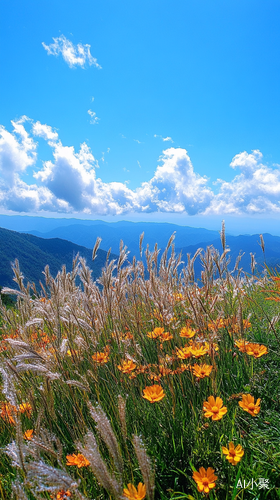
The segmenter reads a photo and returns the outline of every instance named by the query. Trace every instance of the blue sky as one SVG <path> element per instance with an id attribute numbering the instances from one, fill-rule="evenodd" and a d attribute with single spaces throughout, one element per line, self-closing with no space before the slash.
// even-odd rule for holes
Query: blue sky
<path id="1" fill-rule="evenodd" d="M 212 227 L 223 219 L 248 233 L 252 226 L 277 228 L 280 212 L 280 112 L 279 78 L 280 74 L 280 4 L 278 0 L 220 0 L 140 0 L 91 0 L 71 1 L 54 0 L 30 1 L 2 0 L 0 6 L 0 64 L 2 77 L 0 87 L 0 213 L 82 217 L 109 220 L 164 220 L 181 224 Z"/>

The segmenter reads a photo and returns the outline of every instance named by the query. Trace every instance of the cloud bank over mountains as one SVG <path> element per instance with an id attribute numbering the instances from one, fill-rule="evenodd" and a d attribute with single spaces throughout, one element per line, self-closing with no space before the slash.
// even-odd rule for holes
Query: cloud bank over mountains
<path id="1" fill-rule="evenodd" d="M 243 152 L 236 155 L 229 166 L 238 172 L 232 181 L 209 179 L 195 172 L 189 156 L 185 149 L 171 147 L 165 150 L 160 158 L 161 165 L 156 166 L 153 177 L 134 190 L 128 188 L 126 184 L 119 182 L 103 182 L 96 174 L 98 163 L 87 144 L 81 144 L 79 152 L 75 152 L 74 147 L 63 146 L 56 131 L 51 127 L 24 117 L 16 121 L 12 121 L 14 131 L 10 132 L 0 125 L 0 207 L 5 210 L 20 212 L 37 212 L 42 211 L 66 213 L 81 213 L 97 215 L 120 215 L 133 212 L 140 213 L 166 212 L 193 215 L 220 215 L 228 214 L 235 215 L 274 214 L 280 213 L 280 165 L 271 167 L 263 163 L 263 157 L 261 151 L 255 150 L 250 153 Z M 36 164 L 38 157 L 38 147 L 37 138 L 45 139 L 50 148 L 53 158 L 44 162 L 40 170 Z M 33 180 L 31 184 L 22 179 L 33 171 Z M 211 185 L 215 184 L 215 193 Z"/>

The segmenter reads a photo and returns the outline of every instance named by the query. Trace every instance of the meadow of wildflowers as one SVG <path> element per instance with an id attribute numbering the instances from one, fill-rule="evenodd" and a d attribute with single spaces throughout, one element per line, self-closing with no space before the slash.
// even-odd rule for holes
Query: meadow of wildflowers
<path id="1" fill-rule="evenodd" d="M 229 255 L 223 230 L 221 235 L 224 251 L 221 256 L 212 246 L 188 259 L 185 265 L 175 253 L 172 236 L 160 260 L 157 246 L 152 253 L 147 249 L 142 261 L 127 262 L 127 250 L 121 243 L 119 261 L 107 262 L 98 282 L 91 281 L 91 272 L 83 259 L 75 258 L 71 274 L 64 269 L 54 278 L 46 266 L 40 291 L 33 284 L 25 287 L 18 263 L 14 267 L 16 290 L 3 290 L 17 295 L 17 305 L 11 308 L 1 305 L 0 356 L 1 385 L 0 396 L 0 499 L 128 499 L 133 500 L 174 499 L 280 499 L 280 307 L 280 278 L 267 268 L 262 276 L 255 276 L 253 260 L 251 276 L 245 276 L 237 263 L 233 271 L 228 271 Z M 195 282 L 194 261 L 201 258 L 202 272 Z M 100 243 L 98 239 L 93 252 L 94 259 Z M 139 240 L 142 253 L 143 234 Z"/>

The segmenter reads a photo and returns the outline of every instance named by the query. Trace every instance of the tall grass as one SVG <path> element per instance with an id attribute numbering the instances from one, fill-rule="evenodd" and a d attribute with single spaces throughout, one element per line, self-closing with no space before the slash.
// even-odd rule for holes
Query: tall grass
<path id="1" fill-rule="evenodd" d="M 202 498 L 208 494 L 199 492 L 194 472 L 211 466 L 217 479 L 208 496 L 213 499 L 280 498 L 280 387 L 278 282 L 268 270 L 261 276 L 255 276 L 253 259 L 251 276 L 246 276 L 239 267 L 240 258 L 233 271 L 229 272 L 229 256 L 223 227 L 221 235 L 223 250 L 222 256 L 211 246 L 203 253 L 200 249 L 185 265 L 175 253 L 172 237 L 159 260 L 159 248 L 145 250 L 145 261 L 127 261 L 127 249 L 121 242 L 119 261 L 108 261 L 97 283 L 91 280 L 91 272 L 83 259 L 75 258 L 70 274 L 64 268 L 54 279 L 45 267 L 45 281 L 40 290 L 29 284 L 25 287 L 18 263 L 13 266 L 17 291 L 5 290 L 17 295 L 17 307 L 8 309 L 2 303 L 1 377 L 0 439 L 2 446 L 0 473 L 0 499 L 85 498 L 95 499 L 144 498 L 131 485 L 145 484 L 146 499 Z M 220 397 L 227 411 L 218 421 L 205 416 L 205 404 L 210 396 Z M 238 404 L 247 393 L 261 400 L 259 413 L 253 416 Z M 245 454 L 234 466 L 222 451 L 231 442 L 241 445 Z M 248 343 L 265 346 L 267 351 L 259 357 L 250 354 Z M 149 386 L 162 387 L 161 395 L 155 403 L 149 400 Z M 195 281 L 194 262 L 199 258 L 202 266 L 201 276 Z M 201 378 L 198 372 L 206 364 L 211 372 Z M 100 243 L 98 239 L 93 252 L 94 260 Z M 139 240 L 142 253 L 143 234 Z"/>

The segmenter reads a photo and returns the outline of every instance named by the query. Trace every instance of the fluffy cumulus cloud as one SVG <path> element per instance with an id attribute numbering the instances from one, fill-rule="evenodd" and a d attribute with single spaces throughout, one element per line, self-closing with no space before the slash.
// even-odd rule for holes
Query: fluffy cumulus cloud
<path id="1" fill-rule="evenodd" d="M 79 66 L 85 68 L 86 64 L 93 65 L 101 70 L 101 66 L 97 63 L 97 59 L 92 56 L 90 50 L 91 46 L 88 44 L 81 44 L 75 45 L 70 41 L 63 35 L 62 36 L 53 39 L 54 42 L 52 44 L 48 45 L 42 42 L 43 48 L 47 51 L 48 55 L 52 55 L 57 56 L 61 54 L 63 58 L 70 68 Z"/>
<path id="2" fill-rule="evenodd" d="M 42 210 L 66 213 L 84 213 L 96 215 L 118 215 L 134 212 L 162 212 L 183 213 L 191 215 L 202 214 L 254 214 L 280 212 L 280 168 L 267 166 L 264 162 L 260 151 L 237 153 L 229 166 L 237 172 L 232 181 L 216 180 L 219 188 L 216 194 L 212 191 L 210 180 L 196 173 L 186 150 L 181 148 L 170 147 L 164 151 L 152 178 L 132 191 L 125 183 L 116 182 L 104 183 L 97 175 L 98 163 L 87 144 L 83 143 L 77 153 L 73 147 L 67 147 L 62 144 L 56 131 L 48 125 L 34 122 L 26 117 L 12 122 L 13 128 L 12 133 L 0 126 L 0 208 L 19 212 L 38 212 Z M 47 141 L 50 148 L 50 159 L 40 168 L 36 164 L 38 153 L 37 137 Z M 33 181 L 31 185 L 24 181 L 24 176 L 33 172 Z"/>
<path id="3" fill-rule="evenodd" d="M 230 165 L 233 169 L 238 169 L 241 173 L 235 176 L 231 182 L 226 182 L 218 179 L 220 186 L 219 191 L 208 210 L 209 212 L 214 213 L 251 214 L 271 212 L 277 213 L 280 212 L 280 171 L 279 167 L 271 168 L 263 163 L 263 156 L 260 151 L 255 150 L 250 153 L 244 152 L 236 155 L 233 159 Z"/>

